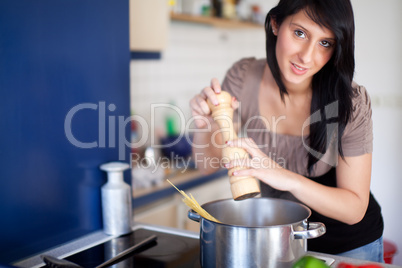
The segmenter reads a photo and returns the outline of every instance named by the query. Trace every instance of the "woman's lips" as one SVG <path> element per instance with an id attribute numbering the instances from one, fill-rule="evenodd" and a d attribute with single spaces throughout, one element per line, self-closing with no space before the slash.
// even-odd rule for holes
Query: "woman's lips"
<path id="1" fill-rule="evenodd" d="M 308 68 L 300 67 L 302 66 L 292 63 L 291 64 L 291 68 L 294 73 L 298 75 L 302 75 L 306 73 L 308 70 Z"/>

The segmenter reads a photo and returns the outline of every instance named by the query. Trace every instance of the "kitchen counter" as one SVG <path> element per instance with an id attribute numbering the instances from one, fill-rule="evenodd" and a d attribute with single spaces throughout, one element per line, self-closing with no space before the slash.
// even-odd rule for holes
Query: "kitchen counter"
<path id="1" fill-rule="evenodd" d="M 65 258 L 80 252 L 116 238 L 116 236 L 111 236 L 104 234 L 102 229 L 65 244 L 42 253 L 61 258 Z M 190 189 L 215 180 L 227 175 L 227 170 L 222 170 L 210 175 L 204 175 L 196 169 L 191 169 L 184 172 L 177 172 L 168 177 L 179 189 L 184 190 Z M 134 190 L 133 195 L 133 202 L 134 208 L 138 208 L 156 201 L 170 196 L 177 193 L 177 192 L 165 179 L 163 183 L 146 189 Z M 142 228 L 153 231 L 166 233 L 198 239 L 199 239 L 199 233 L 182 229 L 150 224 L 140 223 L 136 222 L 133 228 L 134 231 Z M 308 254 L 315 256 L 334 260 L 331 266 L 336 268 L 339 263 L 344 262 L 354 264 L 365 264 L 370 262 L 360 260 L 313 252 L 308 252 Z M 44 265 L 39 254 L 12 264 L 18 267 L 41 267 Z M 401 267 L 388 264 L 379 264 L 384 268 Z"/>
<path id="2" fill-rule="evenodd" d="M 402 267 L 400 266 L 382 263 L 375 263 L 367 261 L 360 260 L 351 258 L 338 256 L 334 255 L 326 254 L 315 252 L 308 252 L 308 254 L 311 253 L 311 254 L 316 256 L 319 257 L 321 256 L 325 258 L 331 258 L 335 260 L 334 263 L 329 267 L 333 267 L 336 268 L 339 264 L 343 262 L 345 263 L 357 265 L 370 264 L 376 264 L 381 266 L 385 268 L 391 268 Z"/>
<path id="3" fill-rule="evenodd" d="M 115 236 L 109 236 L 105 234 L 101 231 L 98 231 L 71 242 L 42 253 L 61 258 L 63 258 L 84 250 L 92 247 L 99 244 L 115 238 Z M 194 232 L 186 231 L 179 229 L 165 227 L 154 225 L 135 224 L 132 230 L 136 230 L 140 228 L 144 228 L 153 231 L 161 232 L 194 238 L 199 239 L 199 233 Z M 311 252 L 307 253 L 313 255 L 320 257 L 333 259 L 336 261 L 330 267 L 336 267 L 340 262 L 344 262 L 354 264 L 365 264 L 370 262 L 360 260 L 342 257 L 326 254 Z M 14 264 L 15 266 L 20 267 L 40 267 L 44 265 L 40 257 L 40 254 L 26 259 Z M 383 267 L 387 268 L 400 267 L 395 265 L 385 264 L 379 264 Z"/>

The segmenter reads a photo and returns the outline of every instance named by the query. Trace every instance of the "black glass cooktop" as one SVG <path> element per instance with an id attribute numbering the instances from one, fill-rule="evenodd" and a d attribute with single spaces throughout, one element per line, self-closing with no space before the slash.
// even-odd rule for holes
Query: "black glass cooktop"
<path id="1" fill-rule="evenodd" d="M 145 229 L 138 229 L 129 234 L 113 239 L 65 258 L 86 268 L 93 268 L 116 255 L 131 246 L 153 235 L 157 235 L 157 241 L 150 244 L 139 249 L 122 261 L 112 266 L 116 268 L 129 268 L 133 267 L 140 268 L 157 268 L 161 267 L 188 268 L 197 268 L 201 267 L 199 259 L 199 240 L 194 238 L 166 233 Z"/>

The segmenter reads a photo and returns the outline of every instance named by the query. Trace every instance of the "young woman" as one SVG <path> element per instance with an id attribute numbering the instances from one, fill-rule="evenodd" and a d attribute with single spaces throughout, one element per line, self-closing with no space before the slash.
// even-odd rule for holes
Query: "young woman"
<path id="1" fill-rule="evenodd" d="M 234 64 L 227 74 L 221 86 L 217 79 L 212 79 L 211 84 L 194 97 L 190 102 L 196 125 L 200 130 L 194 137 L 194 154 L 204 156 L 204 165 L 197 166 L 205 172 L 212 172 L 218 169 L 217 165 L 208 165 L 208 160 L 221 157 L 220 146 L 203 146 L 215 142 L 222 143 L 215 134 L 218 128 L 210 116 L 211 112 L 207 104 L 207 98 L 215 105 L 219 105 L 216 95 L 225 90 L 233 95 L 232 105 L 239 119 L 235 122 L 243 128 L 244 138 L 227 142 L 227 146 L 242 147 L 249 153 L 252 158 L 246 163 L 247 169 L 235 172 L 235 176 L 254 176 L 260 180 L 262 196 L 289 199 L 304 203 L 313 211 L 309 220 L 323 222 L 328 230 L 324 236 L 307 241 L 309 250 L 381 262 L 383 261 L 383 248 L 382 244 L 383 222 L 380 208 L 370 191 L 372 151 L 372 126 L 370 98 L 364 87 L 358 85 L 352 81 L 354 72 L 354 19 L 350 0 L 282 0 L 267 15 L 265 26 L 266 36 L 266 59 L 259 60 L 252 58 L 243 59 Z M 236 161 L 232 161 L 226 168 L 241 165 Z"/>

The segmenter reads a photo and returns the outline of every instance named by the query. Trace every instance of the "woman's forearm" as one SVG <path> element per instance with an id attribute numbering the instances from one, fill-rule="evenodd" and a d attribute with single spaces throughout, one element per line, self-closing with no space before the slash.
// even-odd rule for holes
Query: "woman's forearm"
<path id="1" fill-rule="evenodd" d="M 355 193 L 347 189 L 325 186 L 311 180 L 298 174 L 292 173 L 294 174 L 288 176 L 294 176 L 294 182 L 293 187 L 290 191 L 295 197 L 310 208 L 327 217 L 349 224 L 354 224 L 359 222 L 363 217 L 367 209 L 368 202 L 368 198 L 361 198 Z"/>

